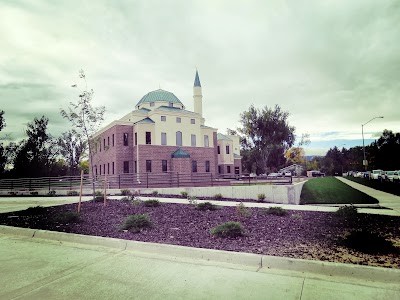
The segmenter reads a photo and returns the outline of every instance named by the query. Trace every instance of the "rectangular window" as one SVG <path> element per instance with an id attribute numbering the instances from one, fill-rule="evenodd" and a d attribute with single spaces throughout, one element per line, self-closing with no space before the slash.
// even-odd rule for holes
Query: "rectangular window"
<path id="1" fill-rule="evenodd" d="M 167 145 L 167 134 L 163 132 L 161 134 L 161 145 Z"/>
<path id="2" fill-rule="evenodd" d="M 227 166 L 227 173 L 231 173 L 231 166 Z"/>
<path id="3" fill-rule="evenodd" d="M 151 144 L 151 132 L 146 132 L 146 144 Z"/>
<path id="4" fill-rule="evenodd" d="M 191 124 L 195 124 L 195 119 L 191 119 L 190 122 L 191 120 Z"/>
<path id="5" fill-rule="evenodd" d="M 123 164 L 123 169 L 124 173 L 129 173 L 129 161 L 124 161 Z"/>
<path id="6" fill-rule="evenodd" d="M 229 145 L 226 145 L 226 154 L 230 154 L 230 152 Z"/>
<path id="7" fill-rule="evenodd" d="M 197 161 L 192 161 L 192 172 L 195 172 L 193 173 L 197 172 Z"/>
<path id="8" fill-rule="evenodd" d="M 154 102 L 150 102 L 150 107 L 154 107 L 155 103 Z"/>
<path id="9" fill-rule="evenodd" d="M 173 103 L 171 102 L 169 102 L 169 107 L 173 107 Z"/>
<path id="10" fill-rule="evenodd" d="M 103 147 L 105 150 L 106 146 L 106 140 L 104 137 L 103 142 Z"/>
<path id="11" fill-rule="evenodd" d="M 114 148 L 115 144 L 114 133 L 113 135 L 112 133 L 112 145 Z"/>
<path id="12" fill-rule="evenodd" d="M 98 173 L 97 166 L 95 164 L 95 174 L 97 177 Z"/>
<path id="13" fill-rule="evenodd" d="M 134 172 L 137 173 L 137 161 L 134 161 Z"/>
<path id="14" fill-rule="evenodd" d="M 135 145 L 139 144 L 138 143 L 137 138 L 137 132 L 135 132 Z"/>
<path id="15" fill-rule="evenodd" d="M 162 160 L 162 172 L 167 172 L 167 160 Z"/>
<path id="16" fill-rule="evenodd" d="M 161 116 L 161 121 L 166 121 L 166 116 Z"/>
<path id="17" fill-rule="evenodd" d="M 237 176 L 240 172 L 239 173 L 240 169 L 239 167 L 235 167 L 235 173 Z"/>
<path id="18" fill-rule="evenodd" d="M 218 167 L 218 173 L 221 174 L 222 173 L 222 169 L 220 165 Z"/>
<path id="19" fill-rule="evenodd" d="M 182 132 L 178 131 L 176 133 L 176 146 L 182 146 Z"/>
<path id="20" fill-rule="evenodd" d="M 152 172 L 152 161 L 150 160 L 146 160 L 146 172 Z"/>
<path id="21" fill-rule="evenodd" d="M 208 135 L 204 135 L 204 147 L 209 147 L 209 139 Z"/>
<path id="22" fill-rule="evenodd" d="M 115 165 L 113 161 L 112 163 L 112 173 L 114 176 L 115 172 Z"/>
<path id="23" fill-rule="evenodd" d="M 220 154 L 220 146 L 217 146 L 218 154 Z"/>
<path id="24" fill-rule="evenodd" d="M 205 161 L 205 172 L 210 172 L 210 161 Z"/>
<path id="25" fill-rule="evenodd" d="M 107 174 L 110 174 L 110 165 L 111 164 L 107 163 Z"/>
<path id="26" fill-rule="evenodd" d="M 99 150 L 101 153 L 101 140 L 99 143 Z"/>
<path id="27" fill-rule="evenodd" d="M 102 166 L 100 164 L 100 176 L 102 173 Z"/>
<path id="28" fill-rule="evenodd" d="M 107 144 L 109 147 L 110 143 L 110 137 L 107 137 Z"/>
<path id="29" fill-rule="evenodd" d="M 196 135 L 192 134 L 191 137 L 191 145 L 192 147 L 196 147 Z"/>
<path id="30" fill-rule="evenodd" d="M 176 117 L 176 121 L 177 123 L 181 123 L 181 118 L 180 117 Z"/>
<path id="31" fill-rule="evenodd" d="M 128 133 L 124 133 L 123 136 L 123 144 L 124 146 L 128 146 Z"/>

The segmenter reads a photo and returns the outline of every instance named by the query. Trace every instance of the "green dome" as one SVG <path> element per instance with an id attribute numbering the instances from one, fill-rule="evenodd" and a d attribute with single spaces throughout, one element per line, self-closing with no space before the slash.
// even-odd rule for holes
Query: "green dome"
<path id="1" fill-rule="evenodd" d="M 183 105 L 179 99 L 172 93 L 161 89 L 159 89 L 154 91 L 150 92 L 144 96 L 142 98 L 137 104 L 136 107 L 143 103 L 149 103 L 153 102 L 160 101 L 171 103 L 177 103 L 181 105 Z"/>

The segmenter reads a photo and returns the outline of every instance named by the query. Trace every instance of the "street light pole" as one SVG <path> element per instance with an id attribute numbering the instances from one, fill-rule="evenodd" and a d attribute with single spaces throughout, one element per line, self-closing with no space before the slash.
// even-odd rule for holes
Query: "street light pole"
<path id="1" fill-rule="evenodd" d="M 366 160 L 365 146 L 364 142 L 364 138 L 363 127 L 370 122 L 375 119 L 380 118 L 385 118 L 382 116 L 378 116 L 373 118 L 367 122 L 363 124 L 362 125 L 362 131 L 363 147 L 363 164 L 366 172 L 367 170 L 367 166 L 368 164 Z"/>

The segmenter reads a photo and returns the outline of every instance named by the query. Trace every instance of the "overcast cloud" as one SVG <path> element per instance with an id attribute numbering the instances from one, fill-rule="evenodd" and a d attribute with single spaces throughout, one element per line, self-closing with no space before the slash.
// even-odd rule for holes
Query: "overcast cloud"
<path id="1" fill-rule="evenodd" d="M 50 117 L 49 130 L 55 136 L 68 129 L 69 124 L 60 117 L 59 110 L 77 99 L 77 91 L 70 86 L 79 82 L 78 71 L 84 69 L 89 87 L 95 89 L 94 104 L 106 106 L 105 125 L 131 111 L 143 95 L 160 87 L 174 93 L 189 110 L 193 109 L 192 87 L 197 66 L 203 90 L 203 113 L 208 125 L 219 128 L 221 132 L 238 126 L 239 114 L 253 104 L 258 107 L 279 105 L 291 114 L 288 122 L 296 128 L 296 134 L 310 133 L 311 141 L 306 154 L 324 154 L 331 146 L 346 147 L 362 145 L 361 125 L 376 116 L 385 116 L 373 121 L 364 127 L 367 142 L 373 141 L 385 129 L 400 132 L 399 112 L 400 75 L 400 0 L 306 1 L 151 1 L 28 1 L 2 0 L 0 4 L 0 110 L 4 110 L 7 126 L 5 130 L 15 140 L 22 138 L 26 123 L 43 115 Z"/>

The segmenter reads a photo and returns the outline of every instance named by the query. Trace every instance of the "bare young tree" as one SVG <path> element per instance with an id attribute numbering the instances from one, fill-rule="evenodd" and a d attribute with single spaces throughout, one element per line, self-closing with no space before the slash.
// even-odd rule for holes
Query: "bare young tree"
<path id="1" fill-rule="evenodd" d="M 84 83 L 84 89 L 80 90 L 77 84 L 71 86 L 79 90 L 79 98 L 76 103 L 70 102 L 70 105 L 67 110 L 61 109 L 60 114 L 61 112 L 62 117 L 67 119 L 71 122 L 72 126 L 77 133 L 82 135 L 88 145 L 89 155 L 89 159 L 91 167 L 91 175 L 93 179 L 94 173 L 93 159 L 94 153 L 94 144 L 91 137 L 99 128 L 104 118 L 105 106 L 95 107 L 92 104 L 92 100 L 94 92 L 93 89 L 88 90 L 86 78 L 83 70 L 79 70 L 79 77 Z M 93 183 L 93 195 L 95 195 L 95 191 L 94 180 Z"/>

